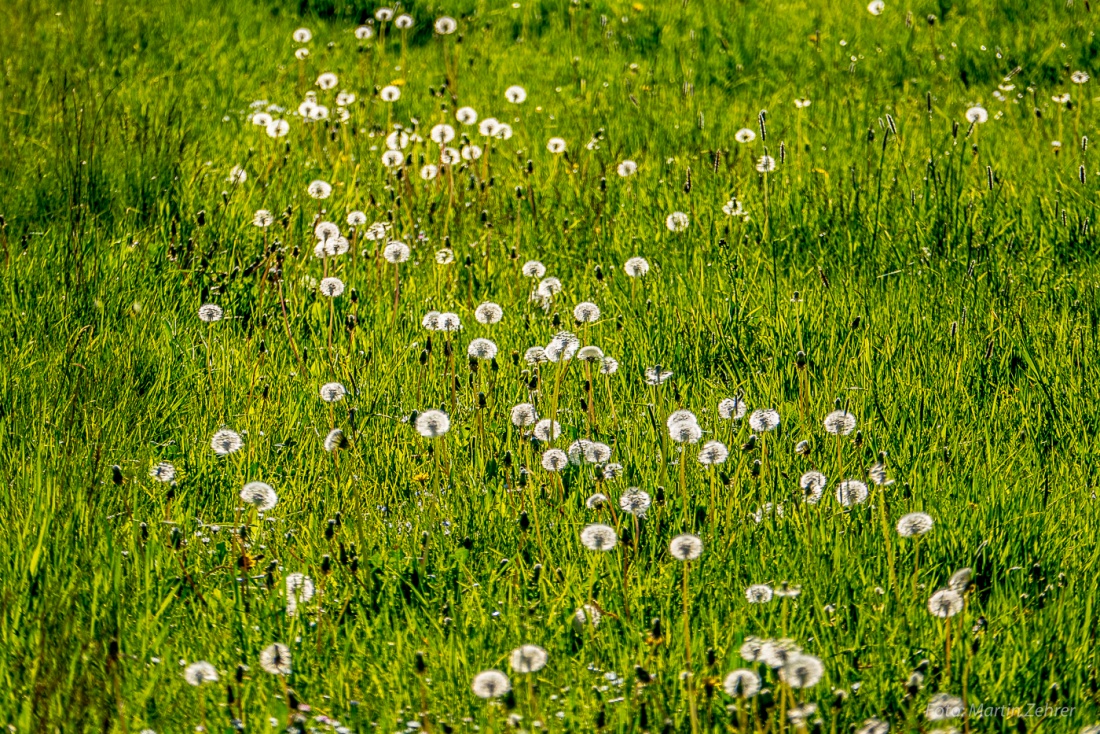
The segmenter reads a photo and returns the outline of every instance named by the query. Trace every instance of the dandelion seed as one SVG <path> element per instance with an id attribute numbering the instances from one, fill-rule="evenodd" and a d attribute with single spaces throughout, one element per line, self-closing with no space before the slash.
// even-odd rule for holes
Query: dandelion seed
<path id="1" fill-rule="evenodd" d="M 618 539 L 616 532 L 612 527 L 604 524 L 592 524 L 584 528 L 581 533 L 580 538 L 583 545 L 590 550 L 603 551 L 608 551 L 613 549 L 617 545 Z"/>
<path id="2" fill-rule="evenodd" d="M 779 676 L 782 681 L 793 688 L 807 688 L 816 685 L 821 679 L 824 673 L 824 667 L 821 661 L 814 656 L 803 654 L 796 654 L 779 671 Z"/>
<path id="3" fill-rule="evenodd" d="M 524 263 L 521 269 L 521 271 L 524 277 L 533 278 L 541 278 L 545 275 L 546 269 L 544 265 L 538 261 L 532 260 Z"/>
<path id="4" fill-rule="evenodd" d="M 671 440 L 678 443 L 683 443 L 692 444 L 698 442 L 702 436 L 702 431 L 699 425 L 692 421 L 682 421 L 668 426 Z"/>
<path id="5" fill-rule="evenodd" d="M 274 119 L 266 126 L 266 133 L 269 137 L 276 138 L 285 136 L 289 131 L 289 124 L 286 120 L 278 119 Z"/>
<path id="6" fill-rule="evenodd" d="M 617 360 L 606 355 L 601 361 L 600 366 L 600 373 L 609 376 L 616 373 L 619 367 L 619 364 Z"/>
<path id="7" fill-rule="evenodd" d="M 261 209 L 255 212 L 252 222 L 255 227 L 262 228 L 267 228 L 273 223 L 274 218 L 269 210 Z"/>
<path id="8" fill-rule="evenodd" d="M 521 428 L 532 425 L 538 420 L 536 410 L 533 404 L 529 403 L 521 403 L 514 406 L 511 410 L 510 417 L 514 426 Z"/>
<path id="9" fill-rule="evenodd" d="M 176 477 L 176 470 L 174 465 L 168 462 L 161 462 L 151 467 L 149 474 L 152 479 L 164 483 L 169 483 Z"/>
<path id="10" fill-rule="evenodd" d="M 905 514 L 898 520 L 897 527 L 898 534 L 902 537 L 912 537 L 922 535 L 932 530 L 934 523 L 932 517 L 927 514 L 919 512 Z"/>
<path id="11" fill-rule="evenodd" d="M 384 87 L 379 93 L 379 98 L 384 102 L 392 103 L 398 100 L 401 96 L 401 92 L 399 88 L 393 85 L 389 85 Z"/>
<path id="12" fill-rule="evenodd" d="M 963 610 L 964 602 L 962 595 L 956 591 L 949 588 L 939 590 L 932 595 L 928 602 L 928 608 L 931 614 L 937 617 L 945 619 L 954 616 Z"/>
<path id="13" fill-rule="evenodd" d="M 448 265 L 454 263 L 455 259 L 454 252 L 448 248 L 444 248 L 436 251 L 434 258 L 436 263 L 440 265 Z"/>
<path id="14" fill-rule="evenodd" d="M 300 28 L 295 30 L 292 37 L 295 42 L 304 44 L 310 42 L 312 39 L 312 32 L 306 28 Z"/>
<path id="15" fill-rule="evenodd" d="M 376 10 L 374 15 L 377 20 L 381 22 L 386 22 L 392 19 L 394 15 L 394 11 L 392 9 L 385 7 L 381 7 Z"/>
<path id="16" fill-rule="evenodd" d="M 728 216 L 742 216 L 745 214 L 741 202 L 736 199 L 731 199 L 722 206 L 722 212 Z"/>
<path id="17" fill-rule="evenodd" d="M 200 320 L 207 323 L 211 323 L 219 321 L 223 318 L 223 311 L 221 307 L 214 304 L 205 304 L 198 309 L 198 316 Z"/>
<path id="18" fill-rule="evenodd" d="M 649 494 L 636 487 L 627 489 L 620 497 L 619 502 L 620 508 L 625 512 L 636 517 L 643 518 L 651 505 L 651 498 Z"/>
<path id="19" fill-rule="evenodd" d="M 769 155 L 762 155 L 757 160 L 755 166 L 755 170 L 760 173 L 771 172 L 775 170 L 777 165 L 775 159 Z"/>
<path id="20" fill-rule="evenodd" d="M 583 455 L 586 461 L 595 464 L 602 464 L 608 462 L 612 452 L 609 446 L 600 442 L 585 442 L 583 446 Z"/>
<path id="21" fill-rule="evenodd" d="M 316 86 L 323 90 L 330 90 L 336 87 L 338 83 L 338 77 L 333 73 L 327 72 L 320 75 L 315 82 Z"/>
<path id="22" fill-rule="evenodd" d="M 309 49 L 304 47 L 296 50 L 294 55 L 296 59 L 301 60 L 305 60 L 309 55 Z"/>
<path id="23" fill-rule="evenodd" d="M 709 441 L 703 445 L 698 457 L 699 462 L 705 466 L 712 466 L 724 463 L 727 460 L 729 452 L 726 446 L 720 442 L 716 441 Z"/>
<path id="24" fill-rule="evenodd" d="M 972 577 L 972 570 L 968 567 L 957 570 L 951 577 L 948 582 L 948 589 L 960 594 L 964 593 L 970 586 Z"/>
<path id="25" fill-rule="evenodd" d="M 433 180 L 437 177 L 439 170 L 437 166 L 429 164 L 422 167 L 419 174 L 421 179 L 428 181 Z"/>
<path id="26" fill-rule="evenodd" d="M 396 168 L 402 165 L 404 161 L 404 157 L 398 150 L 389 150 L 382 154 L 381 162 L 385 168 Z"/>
<path id="27" fill-rule="evenodd" d="M 545 356 L 551 362 L 556 363 L 565 362 L 571 359 L 575 354 L 579 348 L 580 344 L 579 339 L 571 333 L 563 331 L 554 336 L 545 348 Z"/>
<path id="28" fill-rule="evenodd" d="M 450 419 L 446 414 L 438 410 L 429 410 L 422 413 L 417 417 L 415 426 L 417 431 L 422 437 L 431 439 L 438 438 L 446 434 L 450 427 Z"/>
<path id="29" fill-rule="evenodd" d="M 686 213 L 677 211 L 668 215 L 665 222 L 668 230 L 675 233 L 681 232 L 687 229 L 690 223 L 690 219 Z"/>
<path id="30" fill-rule="evenodd" d="M 644 375 L 646 384 L 650 386 L 659 386 L 665 382 L 673 376 L 673 371 L 662 370 L 660 366 L 655 366 L 646 369 Z"/>
<path id="31" fill-rule="evenodd" d="M 585 626 L 589 624 L 594 628 L 598 626 L 602 617 L 601 613 L 595 606 L 586 603 L 584 606 L 576 610 L 573 616 L 572 624 L 575 631 L 579 634 L 583 632 Z"/>
<path id="32" fill-rule="evenodd" d="M 332 192 L 332 186 L 323 180 L 314 180 L 308 185 L 307 190 L 308 195 L 312 198 L 320 200 L 328 198 Z"/>
<path id="33" fill-rule="evenodd" d="M 703 544 L 701 540 L 698 536 L 691 534 L 681 534 L 672 539 L 669 546 L 671 555 L 677 560 L 686 562 L 695 560 L 699 558 L 703 550 Z"/>
<path id="34" fill-rule="evenodd" d="M 496 118 L 490 117 L 489 118 L 485 118 L 479 123 L 478 128 L 480 134 L 485 137 L 494 137 L 502 124 Z"/>
<path id="35" fill-rule="evenodd" d="M 875 718 L 871 718 L 864 721 L 861 727 L 856 730 L 856 734 L 888 734 L 890 727 L 889 723 Z"/>
<path id="36" fill-rule="evenodd" d="M 483 151 L 478 145 L 464 145 L 461 150 L 460 155 L 463 160 L 470 161 L 480 159 Z"/>
<path id="37" fill-rule="evenodd" d="M 749 603 L 758 604 L 768 603 L 772 600 L 774 592 L 772 588 L 765 584 L 758 584 L 747 587 L 745 595 Z"/>
<path id="38" fill-rule="evenodd" d="M 961 698 L 943 693 L 936 693 L 929 701 L 926 708 L 925 716 L 929 721 L 948 720 L 962 717 L 965 711 L 964 703 Z"/>
<path id="39" fill-rule="evenodd" d="M 495 343 L 488 339 L 482 338 L 478 338 L 471 341 L 467 348 L 467 355 L 472 358 L 482 360 L 491 360 L 496 356 L 498 349 Z"/>
<path id="40" fill-rule="evenodd" d="M 511 685 L 507 676 L 499 670 L 491 669 L 477 673 L 472 682 L 472 691 L 478 697 L 484 699 L 497 698 L 506 694 L 511 690 Z"/>
<path id="41" fill-rule="evenodd" d="M 772 669 L 780 669 L 802 652 L 800 648 L 791 640 L 786 639 L 766 640 L 760 645 L 759 660 Z"/>
<path id="42" fill-rule="evenodd" d="M 972 124 L 981 124 L 987 122 L 989 117 L 988 112 L 984 107 L 978 106 L 968 108 L 965 114 L 965 119 Z"/>
<path id="43" fill-rule="evenodd" d="M 245 502 L 255 507 L 258 512 L 267 512 L 274 508 L 278 501 L 278 497 L 274 489 L 269 484 L 258 481 L 254 481 L 245 484 L 240 493 L 240 498 Z"/>
<path id="44" fill-rule="evenodd" d="M 738 397 L 722 399 L 718 404 L 717 408 L 720 418 L 727 420 L 741 420 L 747 411 L 747 406 L 742 399 Z"/>
<path id="45" fill-rule="evenodd" d="M 565 468 L 570 462 L 569 456 L 565 452 L 560 449 L 550 449 L 543 453 L 541 460 L 541 465 L 546 471 L 557 472 Z"/>
<path id="46" fill-rule="evenodd" d="M 547 150 L 553 154 L 563 154 L 566 150 L 566 142 L 564 139 L 557 137 L 553 137 L 548 140 L 547 145 Z"/>
<path id="47" fill-rule="evenodd" d="M 576 358 L 582 361 L 589 362 L 602 362 L 604 355 L 601 349 L 595 346 L 586 346 L 577 351 Z"/>
<path id="48" fill-rule="evenodd" d="M 273 643 L 261 651 L 259 661 L 262 669 L 266 672 L 272 675 L 280 675 L 287 676 L 291 674 L 292 670 L 292 660 L 289 648 L 285 645 L 281 643 Z"/>
<path id="49" fill-rule="evenodd" d="M 638 168 L 637 164 L 632 160 L 625 160 L 617 165 L 617 173 L 620 177 L 625 178 L 632 176 L 637 172 Z"/>
<path id="50" fill-rule="evenodd" d="M 525 101 L 527 97 L 526 91 L 523 87 L 516 85 L 508 87 L 505 91 L 505 98 L 510 102 L 514 104 L 519 104 Z"/>
<path id="51" fill-rule="evenodd" d="M 867 9 L 870 14 L 874 16 L 879 16 L 885 11 L 885 3 L 881 0 L 872 0 L 872 2 L 868 4 Z"/>
<path id="52" fill-rule="evenodd" d="M 232 185 L 239 185 L 245 182 L 248 177 L 247 172 L 242 167 L 235 165 L 231 170 L 229 175 L 226 181 Z"/>
<path id="53" fill-rule="evenodd" d="M 744 661 L 749 662 L 756 662 L 761 660 L 761 656 L 763 649 L 764 641 L 754 636 L 747 636 L 743 642 L 739 649 L 739 654 Z"/>
<path id="54" fill-rule="evenodd" d="M 756 140 L 756 134 L 754 130 L 747 128 L 742 128 L 735 133 L 735 139 L 737 143 L 746 144 Z"/>
<path id="55" fill-rule="evenodd" d="M 843 506 L 848 507 L 860 504 L 867 500 L 868 496 L 868 491 L 867 487 L 863 482 L 853 479 L 849 479 L 838 483 L 836 491 L 836 497 L 838 502 Z"/>
<path id="56" fill-rule="evenodd" d="M 373 29 L 369 26 L 365 25 L 360 25 L 355 29 L 354 34 L 357 39 L 363 41 L 368 40 L 373 37 L 374 33 Z"/>
<path id="57" fill-rule="evenodd" d="M 456 132 L 452 126 L 445 124 L 437 124 L 430 130 L 430 139 L 442 146 L 455 138 Z"/>
<path id="58" fill-rule="evenodd" d="M 526 349 L 524 356 L 524 361 L 530 365 L 536 365 L 547 362 L 549 361 L 544 348 L 540 346 L 534 346 Z"/>
<path id="59" fill-rule="evenodd" d="M 340 401 L 346 396 L 346 389 L 341 383 L 335 382 L 330 382 L 322 385 L 319 391 L 320 396 L 323 401 L 331 403 Z"/>
<path id="60" fill-rule="evenodd" d="M 759 433 L 763 433 L 773 431 L 779 427 L 780 423 L 780 416 L 777 410 L 771 409 L 761 409 L 753 412 L 749 418 L 749 424 L 752 429 Z"/>
<path id="61" fill-rule="evenodd" d="M 545 667 L 548 657 L 546 650 L 536 645 L 527 644 L 513 650 L 511 657 L 511 667 L 516 673 L 525 674 L 537 672 Z"/>
<path id="62" fill-rule="evenodd" d="M 301 573 L 296 572 L 287 575 L 285 581 L 287 605 L 287 611 L 290 616 L 295 616 L 299 603 L 305 603 L 313 598 L 315 590 L 314 584 L 311 578 Z"/>
<path id="63" fill-rule="evenodd" d="M 851 433 L 856 427 L 857 422 L 855 417 L 851 414 L 843 410 L 836 410 L 828 414 L 824 420 L 824 427 L 827 432 L 835 435 L 845 436 Z"/>
<path id="64" fill-rule="evenodd" d="M 447 16 L 441 16 L 435 21 L 434 26 L 435 31 L 441 35 L 448 35 L 454 33 L 457 28 L 457 23 L 454 18 Z"/>
<path id="65" fill-rule="evenodd" d="M 347 448 L 348 443 L 343 431 L 339 428 L 333 428 L 327 435 L 323 444 L 325 450 L 330 453 L 339 449 Z"/>
<path id="66" fill-rule="evenodd" d="M 218 682 L 218 674 L 216 669 L 211 663 L 204 661 L 198 661 L 187 666 L 182 675 L 188 683 L 193 686 L 199 686 L 205 683 Z"/>
<path id="67" fill-rule="evenodd" d="M 589 496 L 585 501 L 586 508 L 590 510 L 597 510 L 605 504 L 609 500 L 605 494 L 597 492 Z"/>
<path id="68" fill-rule="evenodd" d="M 388 262 L 395 265 L 406 262 L 409 258 L 411 254 L 410 248 L 405 244 L 401 242 L 392 242 L 385 247 L 383 251 L 383 258 Z"/>
<path id="69" fill-rule="evenodd" d="M 540 441 L 547 442 L 555 439 L 561 435 L 561 427 L 559 423 L 550 419 L 542 419 L 537 422 L 533 431 L 533 435 Z"/>
<path id="70" fill-rule="evenodd" d="M 1083 84 L 1087 83 L 1090 79 L 1089 74 L 1083 71 L 1074 71 L 1070 77 L 1071 81 L 1076 84 Z"/>
<path id="71" fill-rule="evenodd" d="M 596 304 L 589 302 L 583 302 L 576 305 L 573 311 L 574 319 L 579 323 L 592 323 L 596 321 L 600 318 L 601 312 L 599 308 Z"/>
<path id="72" fill-rule="evenodd" d="M 624 271 L 628 277 L 635 278 L 644 277 L 649 271 L 650 267 L 648 261 L 641 257 L 632 257 L 625 262 L 624 267 Z"/>
<path id="73" fill-rule="evenodd" d="M 478 119 L 478 114 L 472 107 L 464 106 L 456 110 L 455 117 L 457 121 L 464 125 L 471 125 L 476 123 Z"/>
<path id="74" fill-rule="evenodd" d="M 400 14 L 394 21 L 395 27 L 401 30 L 406 30 L 410 28 L 414 25 L 414 19 L 409 14 Z"/>
<path id="75" fill-rule="evenodd" d="M 868 471 L 869 476 L 874 484 L 880 486 L 888 486 L 894 484 L 894 480 L 887 477 L 885 465 L 880 462 L 871 466 Z"/>
<path id="76" fill-rule="evenodd" d="M 803 474 L 800 480 L 800 486 L 803 492 L 805 501 L 809 504 L 816 504 L 820 501 L 827 484 L 827 480 L 824 474 L 814 469 Z"/>
<path id="77" fill-rule="evenodd" d="M 746 669 L 739 669 L 731 672 L 724 678 L 723 688 L 727 695 L 736 698 L 748 699 L 754 696 L 760 691 L 761 685 L 759 676 L 753 671 Z"/>
<path id="78" fill-rule="evenodd" d="M 323 278 L 320 283 L 319 288 L 320 293 L 328 297 L 333 298 L 342 295 L 345 289 L 344 283 L 340 279 L 333 277 Z"/>
<path id="79" fill-rule="evenodd" d="M 221 429 L 214 434 L 211 440 L 211 446 L 217 455 L 224 456 L 237 451 L 243 446 L 243 442 L 238 433 L 228 429 Z"/>

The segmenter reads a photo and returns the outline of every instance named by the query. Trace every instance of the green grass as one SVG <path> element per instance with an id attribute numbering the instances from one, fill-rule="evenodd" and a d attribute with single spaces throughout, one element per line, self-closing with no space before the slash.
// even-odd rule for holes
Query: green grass
<path id="1" fill-rule="evenodd" d="M 923 711 L 935 692 L 965 695 L 969 705 L 1071 707 L 1067 716 L 997 715 L 965 722 L 970 731 L 1075 731 L 1098 720 L 1096 485 L 1100 424 L 1096 234 L 1098 183 L 1095 80 L 1077 86 L 1071 72 L 1100 73 L 1094 15 L 1086 3 L 888 3 L 878 18 L 858 3 L 557 2 L 410 4 L 417 28 L 360 44 L 351 32 L 375 7 L 344 0 L 139 3 L 122 0 L 14 0 L 0 8 L 5 34 L 0 110 L 0 253 L 4 364 L 0 377 L 0 675 L 0 714 L 15 731 L 225 731 L 235 717 L 251 732 L 290 720 L 283 680 L 260 669 L 259 652 L 276 640 L 291 646 L 294 672 L 284 680 L 308 729 L 325 713 L 355 731 L 505 730 L 509 713 L 553 731 L 690 731 L 693 698 L 699 732 L 740 727 L 720 682 L 731 669 L 753 667 L 771 693 L 749 700 L 748 729 L 781 732 L 794 702 L 816 702 L 822 731 L 848 731 L 877 716 L 898 731 L 934 730 Z M 591 464 L 549 475 L 508 414 L 529 399 L 551 415 L 558 365 L 528 366 L 522 354 L 566 328 L 620 361 L 618 373 L 593 380 L 595 427 L 587 421 L 583 363 L 571 363 L 560 380 L 557 448 L 588 437 L 610 444 L 623 476 L 600 482 Z M 379 164 L 388 126 L 449 122 L 488 150 L 486 140 L 452 116 L 464 104 L 515 128 L 484 157 L 429 182 L 416 174 L 437 153 L 420 142 L 402 179 Z M 324 266 L 312 253 L 318 207 L 344 230 L 347 212 L 359 209 L 413 247 L 394 310 L 393 272 L 367 240 Z M 291 122 L 290 135 L 275 142 L 247 119 L 257 99 L 294 110 L 324 71 L 341 78 L 324 103 L 342 89 L 357 93 L 348 124 Z M 792 638 L 826 668 L 817 686 L 795 692 L 738 654 L 745 637 Z M 694 411 L 705 435 L 730 447 L 730 460 L 710 472 L 669 440 L 664 419 L 679 408 Z M 975 570 L 963 613 L 952 619 L 950 669 L 943 621 L 929 614 L 926 600 L 963 566 Z M 671 538 L 696 532 L 705 550 L 688 575 L 692 685 L 685 684 L 683 565 L 669 555 Z M 720 420 L 717 401 L 732 396 L 781 413 L 782 427 L 751 442 L 748 423 Z M 849 510 L 834 499 L 837 480 L 862 478 L 883 453 L 892 483 Z M 521 265 L 536 258 L 565 286 L 545 311 L 531 301 Z M 420 328 L 427 311 L 456 311 L 465 328 L 454 336 L 455 412 L 443 335 Z M 490 667 L 510 673 L 515 695 L 490 705 L 470 693 L 472 676 Z M 238 510 L 242 485 L 268 481 L 280 499 L 265 519 Z M 583 548 L 579 532 L 593 521 L 615 525 L 627 541 L 604 555 Z M 509 670 L 510 651 L 527 642 L 546 648 L 550 662 L 530 680 Z M 451 414 L 445 440 L 421 440 L 408 418 L 432 407 Z M 307 573 L 319 592 L 292 617 L 286 613 L 285 575 Z M 642 487 L 656 500 L 637 531 L 617 504 L 627 487 Z M 927 511 L 937 524 L 917 545 L 893 530 L 903 513 Z M 830 479 L 820 505 L 804 504 L 797 479 L 814 466 Z M 858 432 L 837 440 L 821 424 L 838 404 L 858 417 Z M 799 597 L 749 605 L 746 587 L 801 585 Z M 472 372 L 465 353 L 471 338 L 490 337 L 501 351 Z M 193 689 L 180 662 L 211 661 L 221 681 Z M 222 426 L 242 433 L 244 449 L 218 458 L 209 439 Z M 606 612 L 598 628 L 574 630 L 572 612 L 593 599 Z M 490 299 L 505 309 L 501 324 L 479 325 L 473 309 Z M 314 31 L 307 61 L 296 61 L 291 33 L 303 25 Z M 349 288 L 330 303 L 314 286 L 326 272 Z M 458 34 L 434 37 L 430 21 L 445 12 L 459 19 Z M 622 269 L 628 257 L 645 256 L 653 270 L 635 283 Z M 172 461 L 178 472 L 173 488 L 149 478 L 156 462 Z M 331 427 L 343 428 L 350 446 L 331 455 L 322 444 Z M 346 385 L 348 398 L 330 406 L 318 394 L 330 380 Z M 598 323 L 575 325 L 574 304 L 598 303 Z M 196 315 L 202 303 L 220 304 L 227 318 L 207 326 Z M 314 178 L 333 183 L 333 196 L 319 203 L 305 193 Z M 260 207 L 276 215 L 267 239 L 252 223 Z M 659 363 L 674 377 L 650 388 L 643 373 Z M 991 119 L 971 129 L 963 114 L 982 103 Z M 286 307 L 280 303 L 265 267 L 278 263 Z M 401 100 L 381 103 L 374 89 L 397 82 Z M 664 227 L 673 210 L 690 214 L 686 232 Z M 763 153 L 783 161 L 767 176 L 753 169 Z M 746 220 L 721 211 L 731 196 L 744 203 Z M 512 83 L 529 92 L 521 106 L 503 99 Z M 906 679 L 920 666 L 924 684 L 907 696 Z M 612 501 L 599 511 L 584 506 L 596 490 Z M 639 162 L 633 178 L 615 175 L 622 159 Z M 567 156 L 546 151 L 551 136 L 567 140 Z M 434 252 L 449 245 L 457 261 L 437 266 Z M 234 164 L 249 174 L 239 187 L 226 181 Z M 758 131 L 752 144 L 733 141 L 741 127 Z M 770 502 L 784 513 L 752 517 Z"/>

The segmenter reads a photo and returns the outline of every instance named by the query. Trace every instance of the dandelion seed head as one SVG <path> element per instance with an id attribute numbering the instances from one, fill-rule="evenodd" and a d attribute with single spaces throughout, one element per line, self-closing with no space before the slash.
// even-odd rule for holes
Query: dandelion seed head
<path id="1" fill-rule="evenodd" d="M 527 644 L 513 650 L 511 656 L 511 666 L 514 672 L 522 674 L 534 673 L 544 668 L 548 660 L 548 654 L 544 648 L 531 644 Z"/>
<path id="2" fill-rule="evenodd" d="M 669 546 L 671 555 L 677 560 L 682 561 L 692 561 L 698 559 L 702 553 L 703 549 L 703 545 L 702 541 L 698 536 L 691 534 L 681 534 L 672 539 Z"/>
<path id="3" fill-rule="evenodd" d="M 857 422 L 855 416 L 843 410 L 837 410 L 829 413 L 825 418 L 823 422 L 825 430 L 829 433 L 836 435 L 845 436 L 851 433 L 856 427 Z"/>
<path id="4" fill-rule="evenodd" d="M 868 497 L 868 490 L 866 484 L 858 480 L 852 479 L 841 481 L 837 486 L 836 493 L 836 500 L 843 506 L 848 507 L 860 504 L 866 501 Z"/>
<path id="5" fill-rule="evenodd" d="M 738 669 L 728 673 L 723 682 L 723 688 L 726 694 L 732 697 L 745 699 L 753 697 L 759 692 L 761 685 L 759 676 L 753 671 L 746 669 Z"/>
<path id="6" fill-rule="evenodd" d="M 636 487 L 628 488 L 620 497 L 619 502 L 620 508 L 625 512 L 636 517 L 643 518 L 651 505 L 651 498 L 649 494 L 642 490 Z"/>
<path id="7" fill-rule="evenodd" d="M 340 401 L 346 396 L 346 388 L 341 383 L 335 382 L 330 382 L 322 385 L 319 391 L 320 396 L 323 401 L 331 403 Z"/>
<path id="8" fill-rule="evenodd" d="M 774 594 L 773 590 L 769 585 L 763 584 L 750 585 L 746 590 L 745 595 L 748 602 L 755 604 L 761 604 L 770 602 Z"/>
<path id="9" fill-rule="evenodd" d="M 274 508 L 278 501 L 278 497 L 272 486 L 264 482 L 258 481 L 254 481 L 245 484 L 240 493 L 240 498 L 245 502 L 254 507 L 260 512 L 267 512 Z"/>
<path id="10" fill-rule="evenodd" d="M 589 525 L 582 530 L 580 537 L 582 544 L 590 550 L 603 551 L 610 551 L 618 544 L 618 538 L 614 529 L 608 525 L 598 523 Z"/>
<path id="11" fill-rule="evenodd" d="M 492 669 L 479 672 L 473 679 L 471 686 L 473 693 L 478 697 L 484 699 L 493 699 L 504 695 L 511 690 L 511 684 L 507 676 L 499 670 Z"/>
<path id="12" fill-rule="evenodd" d="M 292 661 L 290 649 L 286 645 L 275 642 L 265 648 L 261 651 L 259 660 L 261 668 L 266 672 L 272 675 L 281 675 L 286 676 L 291 674 L 292 670 Z"/>
<path id="13" fill-rule="evenodd" d="M 928 602 L 928 608 L 931 614 L 944 619 L 954 616 L 963 610 L 964 604 L 964 600 L 962 596 L 958 591 L 949 588 L 939 590 L 932 595 Z"/>
<path id="14" fill-rule="evenodd" d="M 211 440 L 211 446 L 217 455 L 224 456 L 236 452 L 243 446 L 243 442 L 239 434 L 229 429 L 219 429 L 213 436 Z"/>
<path id="15" fill-rule="evenodd" d="M 922 535 L 932 530 L 934 523 L 933 518 L 928 514 L 921 512 L 914 512 L 902 516 L 897 523 L 897 532 L 902 537 L 912 537 Z"/>
<path id="16" fill-rule="evenodd" d="M 569 457 L 565 452 L 560 449 L 549 449 L 543 453 L 541 460 L 541 466 L 546 470 L 552 472 L 562 471 L 570 462 Z"/>
<path id="17" fill-rule="evenodd" d="M 439 410 L 426 410 L 417 417 L 415 425 L 417 431 L 422 437 L 432 439 L 440 437 L 446 434 L 450 427 L 450 420 L 446 413 Z"/>
<path id="18" fill-rule="evenodd" d="M 221 307 L 215 304 L 205 304 L 199 308 L 198 313 L 199 319 L 204 322 L 209 323 L 220 321 L 223 317 L 223 311 Z"/>
<path id="19" fill-rule="evenodd" d="M 197 661 L 187 666 L 183 672 L 183 676 L 188 683 L 193 686 L 199 686 L 205 683 L 218 682 L 218 674 L 216 669 L 211 663 L 204 661 Z"/>
<path id="20" fill-rule="evenodd" d="M 470 342 L 467 348 L 467 355 L 472 358 L 482 360 L 489 360 L 494 359 L 498 351 L 497 345 L 491 340 L 484 338 L 476 338 Z"/>
<path id="21" fill-rule="evenodd" d="M 750 415 L 749 420 L 750 429 L 759 433 L 763 433 L 773 431 L 779 427 L 780 423 L 780 416 L 777 410 L 771 409 L 762 409 L 753 411 Z"/>

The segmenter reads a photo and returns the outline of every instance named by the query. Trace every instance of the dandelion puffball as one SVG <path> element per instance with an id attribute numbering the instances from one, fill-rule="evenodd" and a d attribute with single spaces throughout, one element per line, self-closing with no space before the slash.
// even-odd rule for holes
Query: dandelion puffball
<path id="1" fill-rule="evenodd" d="M 422 436 L 426 438 L 437 438 L 446 434 L 450 427 L 450 421 L 448 416 L 440 410 L 429 410 L 422 413 L 417 417 L 415 425 L 417 432 Z"/>
<path id="2" fill-rule="evenodd" d="M 698 536 L 691 534 L 682 534 L 677 536 L 671 541 L 669 546 L 671 555 L 677 560 L 682 561 L 691 561 L 699 558 L 703 550 L 703 544 L 701 540 Z"/>

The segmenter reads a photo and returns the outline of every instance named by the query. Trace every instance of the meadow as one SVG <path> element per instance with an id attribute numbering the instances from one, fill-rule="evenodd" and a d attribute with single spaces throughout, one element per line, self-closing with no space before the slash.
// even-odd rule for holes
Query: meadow
<path id="1" fill-rule="evenodd" d="M 333 731 L 338 732 L 1100 732 L 1098 439 L 1100 402 L 1096 139 L 1100 42 L 1090 2 L 703 0 L 464 0 L 377 5 L 355 0 L 11 0 L 0 7 L 5 32 L 0 112 L 0 472 L 0 717 L 11 732 Z"/>

